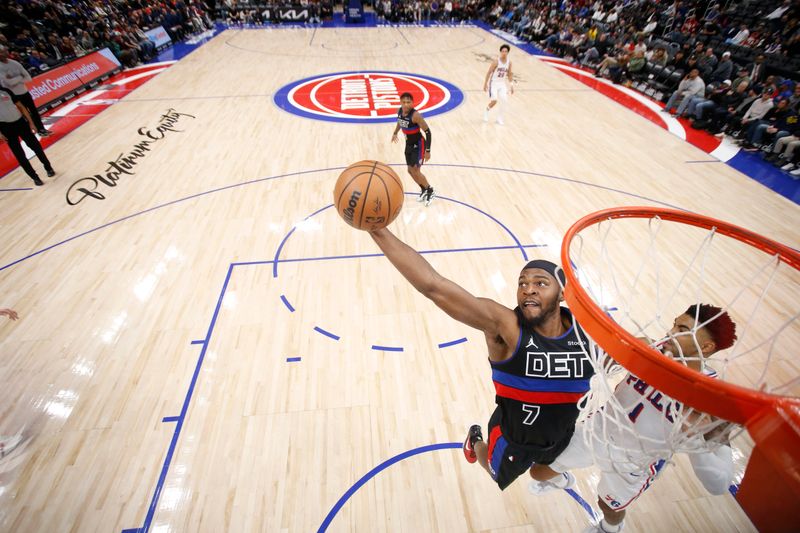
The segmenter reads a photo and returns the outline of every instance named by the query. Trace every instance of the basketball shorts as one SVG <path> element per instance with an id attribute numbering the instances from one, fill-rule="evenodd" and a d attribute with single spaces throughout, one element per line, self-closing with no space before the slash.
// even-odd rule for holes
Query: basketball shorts
<path id="1" fill-rule="evenodd" d="M 549 465 L 562 453 L 570 441 L 571 433 L 555 444 L 545 448 L 540 448 L 530 445 L 519 445 L 509 440 L 503 435 L 501 427 L 502 414 L 498 406 L 491 417 L 488 426 L 489 439 L 488 444 L 488 462 L 491 474 L 501 490 L 505 489 L 517 478 L 528 471 L 534 463 Z"/>
<path id="2" fill-rule="evenodd" d="M 425 147 L 425 139 L 421 137 L 418 141 L 411 143 L 406 142 L 405 155 L 407 166 L 420 166 L 424 163 Z"/>
<path id="3" fill-rule="evenodd" d="M 665 460 L 658 460 L 649 465 L 646 469 L 637 472 L 623 473 L 614 471 L 609 463 L 599 465 L 601 473 L 597 489 L 598 497 L 614 510 L 624 510 L 634 501 L 649 488 L 665 464 Z M 571 440 L 566 448 L 550 466 L 555 472 L 564 472 L 570 470 L 588 467 L 595 463 L 595 456 L 590 449 L 584 438 L 584 424 L 578 424 Z M 598 453 L 604 453 L 602 442 L 598 443 L 597 448 Z"/>
<path id="4" fill-rule="evenodd" d="M 508 86 L 506 82 L 491 81 L 489 85 L 489 97 L 491 101 L 495 101 L 499 99 L 503 101 L 508 101 Z"/>

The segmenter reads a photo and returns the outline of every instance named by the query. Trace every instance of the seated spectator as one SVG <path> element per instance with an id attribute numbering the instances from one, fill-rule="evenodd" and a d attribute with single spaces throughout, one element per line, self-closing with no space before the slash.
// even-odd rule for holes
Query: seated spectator
<path id="1" fill-rule="evenodd" d="M 790 133 L 781 129 L 785 124 L 790 112 L 788 105 L 788 100 L 780 99 L 776 105 L 769 109 L 761 119 L 757 121 L 753 121 L 748 127 L 744 138 L 743 147 L 745 151 L 753 152 L 759 150 L 761 146 L 764 134 L 768 133 L 784 132 L 784 136 Z"/>
<path id="2" fill-rule="evenodd" d="M 645 54 L 646 59 L 651 62 L 658 65 L 665 66 L 668 61 L 668 56 L 665 49 L 662 47 L 657 47 L 652 51 Z M 676 56 L 684 53 L 680 51 L 676 53 Z"/>
<path id="3" fill-rule="evenodd" d="M 737 85 L 735 89 L 731 88 L 719 96 L 712 95 L 713 107 L 704 109 L 700 118 L 696 118 L 692 123 L 692 127 L 696 129 L 707 129 L 710 133 L 714 134 L 718 133 L 722 126 L 737 112 L 737 108 L 740 106 L 747 96 L 747 90 L 748 86 L 747 82 L 742 82 Z"/>
<path id="4" fill-rule="evenodd" d="M 717 86 L 723 81 L 731 78 L 733 68 L 733 64 L 730 58 L 731 56 L 730 52 L 725 51 L 722 56 L 722 60 L 717 65 L 711 74 L 709 80 L 709 90 Z"/>
<path id="5" fill-rule="evenodd" d="M 762 93 L 760 98 L 754 100 L 743 116 L 739 118 L 736 116 L 732 117 L 727 126 L 727 132 L 734 136 L 738 133 L 744 132 L 752 125 L 759 122 L 774 105 L 770 91 L 766 91 Z"/>
<path id="6" fill-rule="evenodd" d="M 742 23 L 739 30 L 733 37 L 726 39 L 726 43 L 737 45 L 741 45 L 749 36 L 750 32 L 746 24 Z"/>
<path id="7" fill-rule="evenodd" d="M 765 159 L 773 164 L 782 168 L 782 170 L 791 170 L 795 169 L 794 156 L 795 151 L 800 144 L 800 124 L 794 124 L 790 134 L 777 139 L 768 155 Z"/>
<path id="8" fill-rule="evenodd" d="M 702 55 L 698 57 L 698 65 L 701 75 L 704 79 L 710 79 L 711 75 L 718 63 L 718 58 L 713 54 L 713 49 L 709 46 Z"/>
<path id="9" fill-rule="evenodd" d="M 647 60 L 645 56 L 645 53 L 640 50 L 634 52 L 633 56 L 629 60 L 627 66 L 627 71 L 628 75 L 632 78 L 638 78 L 644 71 L 644 67 L 646 66 Z"/>
<path id="10" fill-rule="evenodd" d="M 601 33 L 593 46 L 586 51 L 581 59 L 581 64 L 585 66 L 592 64 L 607 57 L 609 51 L 614 45 L 613 41 L 609 40 L 607 33 Z"/>
<path id="11" fill-rule="evenodd" d="M 688 118 L 691 122 L 702 119 L 704 112 L 713 108 L 721 101 L 723 96 L 731 90 L 731 80 L 724 80 L 719 86 L 709 91 L 708 97 L 695 96 L 690 101 L 682 115 L 683 118 Z"/>
<path id="12" fill-rule="evenodd" d="M 740 68 L 738 72 L 738 76 L 733 80 L 733 87 L 738 87 L 742 82 L 746 83 L 748 88 L 750 87 L 751 81 L 746 68 Z"/>
<path id="13" fill-rule="evenodd" d="M 670 112 L 671 109 L 678 105 L 677 110 L 673 115 L 679 115 L 683 112 L 693 96 L 703 96 L 705 91 L 705 84 L 699 74 L 699 69 L 693 67 L 680 83 L 676 91 L 674 91 L 667 102 L 663 112 Z"/>

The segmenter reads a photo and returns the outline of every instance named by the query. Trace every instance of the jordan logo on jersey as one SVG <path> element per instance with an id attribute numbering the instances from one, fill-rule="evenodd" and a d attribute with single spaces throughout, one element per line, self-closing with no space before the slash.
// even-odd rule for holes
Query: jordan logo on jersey
<path id="1" fill-rule="evenodd" d="M 534 342 L 532 336 L 529 340 L 528 345 L 527 343 L 526 348 L 528 348 L 532 346 L 537 349 L 539 349 L 539 348 Z"/>

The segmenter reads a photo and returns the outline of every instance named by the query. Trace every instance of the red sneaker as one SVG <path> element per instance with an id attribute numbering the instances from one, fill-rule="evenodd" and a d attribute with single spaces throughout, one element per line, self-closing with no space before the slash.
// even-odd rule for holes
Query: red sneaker
<path id="1" fill-rule="evenodd" d="M 484 440 L 483 439 L 480 425 L 472 425 L 469 429 L 468 434 L 463 445 L 463 452 L 467 461 L 474 464 L 477 460 L 477 456 L 474 449 L 475 442 Z"/>

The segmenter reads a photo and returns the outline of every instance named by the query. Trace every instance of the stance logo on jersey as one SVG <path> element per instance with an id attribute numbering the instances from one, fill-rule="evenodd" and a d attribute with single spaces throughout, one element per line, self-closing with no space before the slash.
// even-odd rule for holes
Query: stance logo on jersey
<path id="1" fill-rule="evenodd" d="M 359 123 L 393 122 L 397 120 L 397 109 L 401 106 L 400 95 L 409 91 L 414 97 L 414 108 L 427 117 L 451 110 L 463 102 L 463 93 L 455 86 L 442 80 L 421 75 L 384 71 L 363 71 L 326 74 L 290 83 L 276 92 L 274 100 L 279 107 L 294 114 L 308 118 L 329 121 Z"/>

